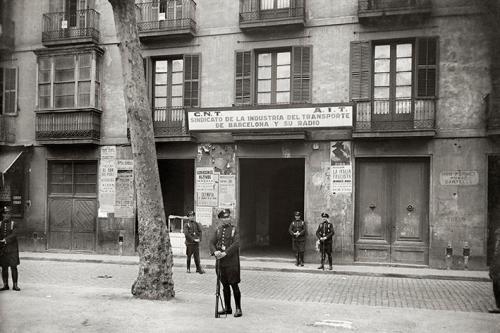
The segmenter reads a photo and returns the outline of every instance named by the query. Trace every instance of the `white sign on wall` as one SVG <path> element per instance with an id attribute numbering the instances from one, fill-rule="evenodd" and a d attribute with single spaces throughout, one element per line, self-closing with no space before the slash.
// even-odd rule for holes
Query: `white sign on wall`
<path id="1" fill-rule="evenodd" d="M 300 128 L 319 128 L 342 127 L 352 127 L 352 106 L 346 105 L 344 106 L 314 107 L 302 108 L 264 109 L 245 110 L 201 111 L 192 111 L 188 112 L 189 130 L 194 131 L 227 130 L 244 130 Z"/>

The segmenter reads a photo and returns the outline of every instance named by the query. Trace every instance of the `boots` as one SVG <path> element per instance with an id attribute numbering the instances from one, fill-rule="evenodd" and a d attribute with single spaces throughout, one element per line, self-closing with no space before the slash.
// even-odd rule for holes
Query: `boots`
<path id="1" fill-rule="evenodd" d="M 8 279 L 8 267 L 2 267 L 2 276 L 3 286 L 4 287 L 0 288 L 0 291 L 9 290 Z"/>
<path id="2" fill-rule="evenodd" d="M 332 264 L 332 257 L 330 254 L 328 257 L 329 264 L 329 268 L 327 269 L 331 270 L 333 269 Z"/>
<path id="3" fill-rule="evenodd" d="M 190 262 L 191 260 L 190 259 L 192 258 L 188 257 L 187 259 L 186 266 L 187 270 L 186 268 L 186 273 L 190 273 Z"/>
<path id="4" fill-rule="evenodd" d="M 13 290 L 18 291 L 20 291 L 20 287 L 19 289 L 17 282 L 18 280 L 18 272 L 17 267 L 11 267 L 11 271 L 13 283 Z"/>
<path id="5" fill-rule="evenodd" d="M 300 255 L 298 252 L 296 255 L 296 261 L 295 266 L 299 266 L 300 262 Z"/>
<path id="6" fill-rule="evenodd" d="M 299 255 L 299 264 L 302 268 L 304 265 L 304 252 L 300 252 Z"/>
<path id="7" fill-rule="evenodd" d="M 225 311 L 219 311 L 218 313 L 219 315 L 223 315 L 232 314 L 231 301 L 231 292 L 230 287 L 228 284 L 227 286 L 223 286 L 223 293 L 224 299 Z"/>
<path id="8" fill-rule="evenodd" d="M 232 285 L 235 302 L 235 306 L 236 308 L 235 312 L 234 317 L 240 317 L 242 316 L 241 305 L 241 292 L 240 292 L 238 284 L 234 284 Z"/>
<path id="9" fill-rule="evenodd" d="M 200 274 L 204 274 L 205 273 L 204 269 L 200 266 L 201 267 L 197 268 L 196 272 Z"/>

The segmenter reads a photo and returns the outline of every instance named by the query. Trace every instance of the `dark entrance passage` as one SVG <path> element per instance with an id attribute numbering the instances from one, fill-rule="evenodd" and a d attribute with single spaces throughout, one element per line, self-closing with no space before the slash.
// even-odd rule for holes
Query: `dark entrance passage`
<path id="1" fill-rule="evenodd" d="M 500 156 L 489 156 L 488 161 L 488 229 L 487 252 L 487 264 L 490 264 L 493 254 L 495 244 L 494 243 L 494 233 L 496 228 L 500 228 Z"/>
<path id="2" fill-rule="evenodd" d="M 240 232 L 242 255 L 263 255 L 289 253 L 291 245 L 288 228 L 293 216 L 293 211 L 298 210 L 303 212 L 304 206 L 304 159 L 240 159 Z"/>
<path id="3" fill-rule="evenodd" d="M 175 215 L 184 216 L 188 210 L 193 210 L 194 206 L 194 160 L 181 160 L 174 159 L 170 160 L 158 160 L 158 166 L 166 216 L 171 215 Z"/>

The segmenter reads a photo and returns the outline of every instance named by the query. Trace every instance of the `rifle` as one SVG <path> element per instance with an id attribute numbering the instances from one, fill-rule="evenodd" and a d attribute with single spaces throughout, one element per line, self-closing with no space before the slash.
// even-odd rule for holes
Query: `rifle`
<path id="1" fill-rule="evenodd" d="M 219 302 L 220 302 L 222 310 L 225 314 L 226 311 L 224 303 L 220 294 L 220 274 L 219 263 L 219 259 L 216 259 L 216 272 L 217 278 L 216 289 L 216 293 L 215 312 L 215 318 L 219 318 L 220 317 L 219 310 Z M 226 312 L 226 316 L 227 318 L 227 314 Z"/>
<path id="2" fill-rule="evenodd" d="M 324 247 L 325 247 L 324 241 L 320 241 L 322 246 L 321 249 L 322 249 L 321 252 L 322 252 L 321 255 L 321 264 L 323 272 L 325 270 L 324 266 L 325 258 L 325 251 Z"/>

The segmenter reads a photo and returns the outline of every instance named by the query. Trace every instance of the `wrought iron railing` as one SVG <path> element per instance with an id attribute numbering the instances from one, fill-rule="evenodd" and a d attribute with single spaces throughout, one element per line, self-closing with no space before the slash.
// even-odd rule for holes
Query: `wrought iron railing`
<path id="1" fill-rule="evenodd" d="M 166 31 L 173 31 L 187 29 L 194 31 L 196 30 L 195 12 L 196 8 L 196 3 L 192 0 L 162 0 L 153 2 L 136 4 L 136 11 L 137 23 L 139 32 Z"/>
<path id="2" fill-rule="evenodd" d="M 153 108 L 153 121 L 155 136 L 158 137 L 181 136 L 187 136 L 188 134 L 186 111 L 182 108 Z"/>
<path id="3" fill-rule="evenodd" d="M 72 110 L 42 111 L 38 111 L 36 114 L 35 134 L 36 140 L 43 141 L 85 140 L 100 141 L 101 111 L 91 108 L 90 109 Z"/>
<path id="4" fill-rule="evenodd" d="M 431 0 L 358 0 L 358 11 L 361 13 L 367 13 L 373 11 L 375 12 L 380 11 L 390 12 L 391 11 L 408 10 L 427 9 L 431 8 Z"/>
<path id="5" fill-rule="evenodd" d="M 289 0 L 267 1 L 243 0 L 240 4 L 240 15 L 239 17 L 240 23 L 247 23 L 277 20 L 303 18 L 305 17 L 305 11 L 304 0 Z"/>
<path id="6" fill-rule="evenodd" d="M 14 48 L 15 25 L 14 21 L 10 20 L 6 20 L 5 22 L 2 22 L 2 31 L 0 35 L 0 50 L 13 50 Z"/>
<path id="7" fill-rule="evenodd" d="M 93 9 L 86 9 L 84 10 L 79 10 L 72 13 L 64 12 L 58 12 L 48 13 L 43 15 L 43 21 L 42 42 L 53 42 L 67 40 L 91 39 L 96 42 L 99 42 L 99 20 L 100 14 Z"/>
<path id="8" fill-rule="evenodd" d="M 411 99 L 407 100 L 394 101 L 392 106 L 388 100 L 368 101 L 360 101 L 356 102 L 356 107 L 354 131 L 359 132 L 392 131 L 408 131 L 431 130 L 435 129 L 435 101 L 432 99 Z"/>

